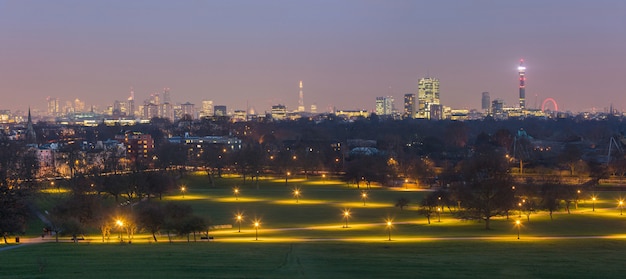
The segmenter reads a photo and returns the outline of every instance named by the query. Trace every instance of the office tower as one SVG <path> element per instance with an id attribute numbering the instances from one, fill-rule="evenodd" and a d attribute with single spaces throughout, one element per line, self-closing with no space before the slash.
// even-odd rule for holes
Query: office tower
<path id="1" fill-rule="evenodd" d="M 213 110 L 213 101 L 209 100 L 203 100 L 201 103 L 201 111 L 199 112 L 199 116 L 200 118 L 213 116 L 214 115 Z"/>
<path id="2" fill-rule="evenodd" d="M 134 91 L 131 87 L 130 96 L 127 101 L 128 105 L 127 106 L 127 115 L 133 117 L 135 114 L 135 110 L 134 95 Z"/>
<path id="3" fill-rule="evenodd" d="M 497 99 L 493 101 L 492 102 L 491 112 L 494 114 L 503 113 L 504 111 L 504 101 L 501 99 Z"/>
<path id="4" fill-rule="evenodd" d="M 299 90 L 300 88 L 299 95 L 299 100 L 298 107 L 297 111 L 300 112 L 304 112 L 305 110 L 305 108 L 303 98 L 303 84 L 301 80 L 299 83 Z"/>
<path id="5" fill-rule="evenodd" d="M 170 93 L 170 88 L 165 88 L 163 89 L 163 93 L 162 102 L 165 103 L 173 103 L 171 102 Z"/>
<path id="6" fill-rule="evenodd" d="M 389 116 L 393 114 L 393 97 L 389 96 L 385 96 L 387 97 L 376 97 L 375 113 L 380 116 L 381 115 L 389 115 Z"/>
<path id="7" fill-rule="evenodd" d="M 158 105 L 159 109 L 159 117 L 164 118 L 171 119 L 169 120 L 174 121 L 178 118 L 175 117 L 174 105 L 168 102 L 166 103 L 165 103 Z"/>
<path id="8" fill-rule="evenodd" d="M 524 63 L 523 59 L 520 59 L 520 65 L 518 66 L 519 80 L 519 103 L 520 109 L 525 109 L 525 80 L 526 80 L 525 76 L 525 72 L 526 68 L 523 63 Z"/>
<path id="9" fill-rule="evenodd" d="M 439 106 L 440 102 L 439 84 L 440 86 L 439 80 L 434 78 L 427 77 L 425 78 L 421 78 L 418 82 L 418 117 L 423 118 L 430 119 L 430 113 L 431 109 L 430 106 L 434 104 Z"/>
<path id="10" fill-rule="evenodd" d="M 404 95 L 404 118 L 415 118 L 416 109 L 415 98 L 415 94 L 412 93 L 408 93 Z"/>
<path id="11" fill-rule="evenodd" d="M 215 106 L 214 107 L 214 115 L 217 116 L 227 116 L 227 107 L 223 105 L 217 105 Z"/>
<path id="12" fill-rule="evenodd" d="M 183 104 L 181 104 L 181 108 L 183 115 L 189 115 L 193 120 L 195 117 L 195 115 L 194 104 L 190 103 L 191 102 L 187 102 Z"/>
<path id="13" fill-rule="evenodd" d="M 484 112 L 489 113 L 490 111 L 491 105 L 490 96 L 489 92 L 482 92 L 482 94 L 481 107 Z"/>
<path id="14" fill-rule="evenodd" d="M 47 97 L 46 99 L 47 101 L 47 111 L 49 116 L 58 116 L 59 114 L 59 103 L 58 98 Z"/>
<path id="15" fill-rule="evenodd" d="M 74 112 L 78 113 L 79 112 L 83 112 L 85 107 L 85 103 L 77 98 L 74 101 L 74 106 L 73 104 L 74 110 Z"/>
<path id="16" fill-rule="evenodd" d="M 271 108 L 271 113 L 272 119 L 277 120 L 282 120 L 286 119 L 287 113 L 287 107 L 281 104 L 277 104 L 279 105 L 273 105 Z"/>

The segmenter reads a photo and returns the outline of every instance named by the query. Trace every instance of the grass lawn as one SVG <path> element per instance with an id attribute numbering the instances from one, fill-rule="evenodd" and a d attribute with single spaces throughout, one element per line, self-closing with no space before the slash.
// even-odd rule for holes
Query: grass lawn
<path id="1" fill-rule="evenodd" d="M 322 278 L 594 278 L 620 278 L 626 269 L 623 264 L 623 252 L 626 247 L 626 215 L 621 215 L 616 202 L 619 193 L 599 192 L 594 205 L 589 199 L 580 201 L 579 208 L 568 214 L 562 210 L 550 217 L 546 212 L 532 213 L 529 222 L 523 214 L 519 241 L 514 223 L 518 213 L 513 210 L 508 219 L 502 217 L 494 218 L 490 230 L 484 230 L 484 223 L 472 220 L 464 221 L 453 218 L 447 208 L 440 220 L 436 214 L 428 225 L 425 217 L 418 214 L 416 205 L 428 192 L 415 189 L 374 187 L 368 191 L 364 206 L 361 189 L 333 180 L 290 178 L 288 184 L 281 178 L 260 180 L 258 185 L 249 181 L 245 184 L 238 178 L 217 179 L 212 187 L 203 175 L 189 175 L 184 178 L 186 193 L 175 192 L 163 197 L 165 202 L 173 201 L 192 205 L 195 214 L 211 220 L 212 225 L 232 225 L 232 227 L 210 231 L 215 240 L 186 243 L 183 237 L 170 244 L 162 234 L 158 244 L 149 243 L 150 235 L 137 234 L 132 244 L 120 244 L 115 228 L 110 241 L 103 243 L 96 233 L 87 236 L 88 240 L 80 243 L 50 243 L 30 245 L 0 252 L 0 278 Z M 42 195 L 41 209 L 53 204 L 59 192 Z M 568 239 L 544 238 L 562 236 L 568 237 L 589 236 L 619 236 L 611 239 Z M 402 210 L 394 206 L 398 197 L 411 200 L 410 206 Z M 239 212 L 245 214 L 240 233 L 234 216 Z M 261 221 L 257 239 L 252 223 L 255 218 Z M 343 213 L 344 209 L 351 210 L 346 229 Z M 393 218 L 390 241 L 388 228 L 383 222 Z M 294 188 L 299 188 L 302 194 L 297 201 L 293 196 Z M 463 237 L 491 237 L 486 239 L 458 239 Z M 236 198 L 233 191 L 236 186 L 240 193 Z M 31 235 L 38 235 L 41 231 L 32 229 Z"/>
<path id="2" fill-rule="evenodd" d="M 7 278 L 622 278 L 626 268 L 623 264 L 623 252 L 626 247 L 626 242 L 622 240 L 594 240 L 512 241 L 456 241 L 411 243 L 388 241 L 357 243 L 338 243 L 334 242 L 312 243 L 265 243 L 261 241 L 245 243 L 194 243 L 113 245 L 56 243 L 32 245 L 0 253 L 0 278 Z"/>

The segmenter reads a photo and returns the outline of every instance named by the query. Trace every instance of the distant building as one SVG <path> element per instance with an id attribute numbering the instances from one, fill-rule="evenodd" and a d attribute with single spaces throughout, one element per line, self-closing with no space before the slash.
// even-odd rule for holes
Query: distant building
<path id="1" fill-rule="evenodd" d="M 193 119 L 195 118 L 195 113 L 194 104 L 190 103 L 191 102 L 187 102 L 183 104 L 181 104 L 181 108 L 183 116 L 188 115 Z"/>
<path id="2" fill-rule="evenodd" d="M 53 116 L 54 117 L 59 116 L 60 112 L 59 107 L 59 102 L 58 98 L 48 97 L 47 98 L 47 111 L 49 116 Z"/>
<path id="3" fill-rule="evenodd" d="M 218 136 L 191 137 L 187 135 L 183 137 L 178 136 L 168 138 L 168 142 L 175 144 L 181 144 L 186 147 L 188 159 L 192 161 L 202 157 L 206 152 L 213 152 L 221 155 L 230 151 L 240 150 L 242 146 L 242 141 L 236 137 Z"/>
<path id="4" fill-rule="evenodd" d="M 271 109 L 271 115 L 274 120 L 285 120 L 287 116 L 287 110 L 285 105 L 279 104 L 277 105 L 273 105 Z"/>
<path id="5" fill-rule="evenodd" d="M 394 108 L 393 107 L 393 103 L 394 99 L 390 96 L 385 96 L 387 97 L 376 97 L 375 112 L 377 115 L 382 116 L 389 116 L 393 115 Z"/>
<path id="6" fill-rule="evenodd" d="M 336 110 L 335 115 L 346 118 L 347 119 L 354 119 L 362 117 L 362 118 L 366 118 L 370 115 L 368 111 L 366 110 Z"/>
<path id="7" fill-rule="evenodd" d="M 491 105 L 490 96 L 489 92 L 482 92 L 481 107 L 482 110 L 487 114 L 489 114 L 491 110 Z"/>
<path id="8" fill-rule="evenodd" d="M 440 105 L 440 97 L 439 86 L 440 84 L 438 79 L 432 78 L 426 77 L 428 78 L 421 78 L 418 83 L 418 118 L 422 118 L 431 119 L 431 105 Z"/>
<path id="9" fill-rule="evenodd" d="M 199 113 L 199 117 L 202 118 L 207 117 L 214 116 L 213 105 L 213 101 L 209 100 L 203 100 L 201 103 L 201 109 Z"/>
<path id="10" fill-rule="evenodd" d="M 145 134 L 138 132 L 130 132 L 130 131 L 123 134 L 119 134 L 115 136 L 115 140 L 119 142 L 124 144 L 126 148 L 126 155 L 128 159 L 134 160 L 141 159 L 145 159 L 149 157 L 154 149 L 154 141 L 150 134 Z"/>
<path id="11" fill-rule="evenodd" d="M 491 112 L 494 114 L 500 114 L 504 112 L 504 101 L 501 99 L 496 99 L 492 101 Z"/>
<path id="12" fill-rule="evenodd" d="M 214 106 L 214 115 L 219 117 L 222 116 L 227 116 L 227 107 L 223 105 L 218 105 Z"/>
<path id="13" fill-rule="evenodd" d="M 231 120 L 235 122 L 246 121 L 247 119 L 247 114 L 245 110 L 235 110 L 234 112 Z"/>
<path id="14" fill-rule="evenodd" d="M 403 117 L 406 118 L 415 118 L 416 110 L 416 105 L 415 100 L 416 102 L 415 94 L 411 93 L 408 93 L 404 95 L 404 112 Z"/>
<path id="15" fill-rule="evenodd" d="M 146 119 L 151 119 L 157 117 L 159 117 L 159 106 L 153 103 L 148 103 L 143 106 L 143 118 Z"/>

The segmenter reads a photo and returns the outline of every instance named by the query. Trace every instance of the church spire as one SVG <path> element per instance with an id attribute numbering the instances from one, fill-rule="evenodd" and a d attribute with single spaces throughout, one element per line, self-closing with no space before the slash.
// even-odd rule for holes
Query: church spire
<path id="1" fill-rule="evenodd" d="M 32 121 L 30 106 L 28 109 L 28 116 L 26 134 L 26 138 L 27 144 L 36 144 L 36 133 L 35 133 Z"/>

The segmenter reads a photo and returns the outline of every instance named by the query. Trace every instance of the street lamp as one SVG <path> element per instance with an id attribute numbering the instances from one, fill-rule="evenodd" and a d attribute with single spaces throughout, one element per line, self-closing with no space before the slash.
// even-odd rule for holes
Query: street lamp
<path id="1" fill-rule="evenodd" d="M 300 188 L 295 188 L 293 192 L 293 196 L 296 198 L 296 203 L 300 202 L 299 201 L 299 197 L 301 193 L 299 189 Z"/>
<path id="2" fill-rule="evenodd" d="M 345 209 L 343 213 L 344 218 L 345 220 L 345 224 L 344 228 L 348 228 L 348 221 L 350 214 L 350 213 L 349 209 Z"/>
<path id="3" fill-rule="evenodd" d="M 363 193 L 362 191 L 361 197 L 363 201 L 363 206 L 366 206 L 367 194 L 365 191 Z"/>
<path id="4" fill-rule="evenodd" d="M 183 185 L 180 189 L 182 194 L 182 198 L 186 197 L 185 196 L 186 187 L 184 186 Z"/>
<path id="5" fill-rule="evenodd" d="M 254 223 L 255 231 L 255 240 L 258 240 L 258 229 L 260 225 L 260 222 L 259 221 L 255 221 Z"/>
<path id="6" fill-rule="evenodd" d="M 122 233 L 122 231 L 124 224 L 122 220 L 118 219 L 117 221 L 116 219 L 116 224 L 119 228 L 119 237 L 121 242 L 123 242 Z"/>
<path id="7" fill-rule="evenodd" d="M 594 197 L 596 196 L 592 197 L 592 211 L 595 212 L 595 207 L 596 197 Z"/>
<path id="8" fill-rule="evenodd" d="M 517 234 L 518 232 L 517 239 L 520 239 L 520 232 L 521 222 L 520 220 L 516 220 L 516 223 L 515 224 L 517 228 Z"/>
<path id="9" fill-rule="evenodd" d="M 387 220 L 386 225 L 387 223 L 388 237 L 388 241 L 391 241 L 391 234 L 392 222 L 391 220 Z"/>
<path id="10" fill-rule="evenodd" d="M 238 200 L 239 190 L 239 189 L 240 188 L 236 187 L 234 189 L 234 194 L 236 198 L 236 200 Z"/>
<path id="11" fill-rule="evenodd" d="M 289 172 L 290 171 L 286 172 L 285 181 L 286 186 L 288 182 L 288 177 L 292 174 Z"/>
<path id="12" fill-rule="evenodd" d="M 518 218 L 521 218 L 522 207 L 522 203 L 520 203 L 522 202 L 518 203 L 519 210 L 519 214 Z"/>
<path id="13" fill-rule="evenodd" d="M 441 222 L 440 213 L 441 215 L 441 207 L 437 207 L 438 222 Z"/>
<path id="14" fill-rule="evenodd" d="M 322 174 L 322 179 L 324 184 L 325 184 L 326 174 Z"/>
<path id="15" fill-rule="evenodd" d="M 240 213 L 239 212 L 236 216 L 236 220 L 238 224 L 238 232 L 241 232 L 241 224 L 243 217 L 244 216 Z"/>
<path id="16" fill-rule="evenodd" d="M 619 203 L 620 211 L 620 215 L 623 215 L 623 204 L 624 204 L 623 200 L 620 200 Z"/>

